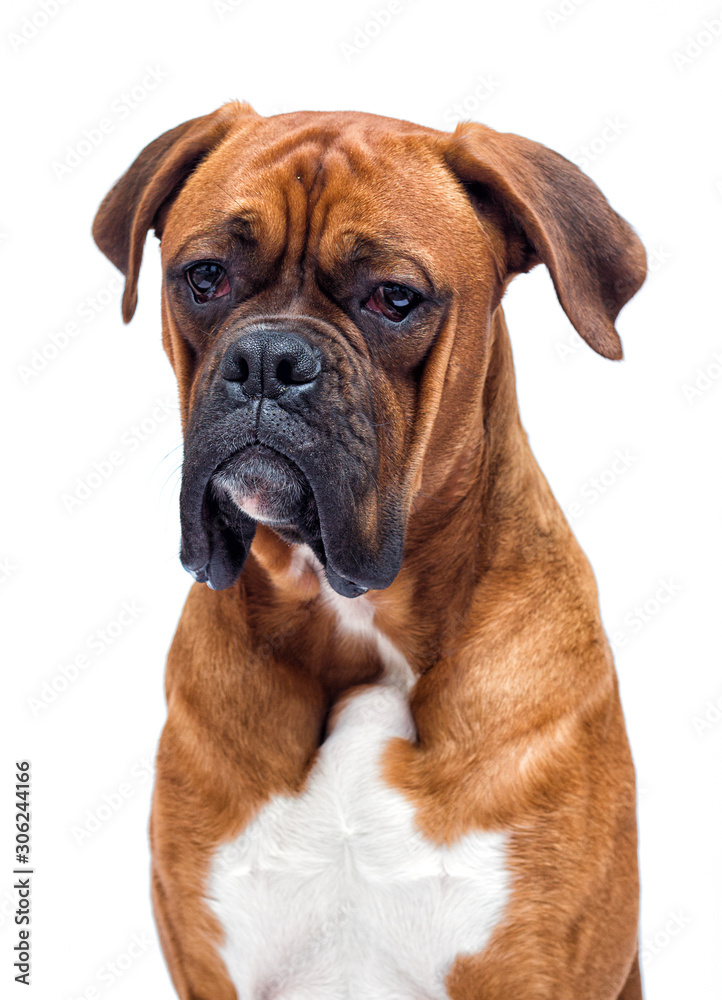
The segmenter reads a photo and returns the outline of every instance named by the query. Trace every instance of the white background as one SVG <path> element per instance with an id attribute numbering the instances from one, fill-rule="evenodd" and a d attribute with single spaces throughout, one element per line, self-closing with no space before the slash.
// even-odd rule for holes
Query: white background
<path id="1" fill-rule="evenodd" d="M 449 129 L 462 116 L 528 136 L 578 160 L 640 234 L 650 253 L 653 273 L 618 322 L 627 360 L 614 364 L 591 353 L 568 324 L 543 268 L 516 280 L 506 299 L 522 412 L 533 448 L 563 508 L 579 503 L 572 525 L 597 574 L 604 622 L 615 643 L 624 707 L 638 771 L 644 972 L 649 1000 L 712 1000 L 722 993 L 720 787 L 722 681 L 716 644 L 720 611 L 719 421 L 722 398 L 722 336 L 719 315 L 722 154 L 719 133 L 722 38 L 705 29 L 705 18 L 722 34 L 722 8 L 698 2 L 530 0 L 505 4 L 398 0 L 383 28 L 373 27 L 373 12 L 389 11 L 389 0 L 338 2 L 173 2 L 68 0 L 44 25 L 38 3 L 5 3 L 2 15 L 3 202 L 0 217 L 3 314 L 2 423 L 5 447 L 0 545 L 5 693 L 0 766 L 0 990 L 4 996 L 171 999 L 172 991 L 156 941 L 149 902 L 146 832 L 151 781 L 147 770 L 164 717 L 163 662 L 190 582 L 178 563 L 177 489 L 182 455 L 174 381 L 160 343 L 158 250 L 149 241 L 135 320 L 122 326 L 116 272 L 90 241 L 91 220 L 102 197 L 143 146 L 165 130 L 234 98 L 247 99 L 264 115 L 298 109 L 359 109 Z M 22 756 L 33 761 L 34 975 L 31 989 L 12 982 L 12 762 Z M 68 511 L 68 497 L 116 450 L 121 460 L 108 479 Z M 62 683 L 80 653 L 88 663 L 48 705 L 40 697 Z M 106 118 L 112 126 L 89 152 L 80 141 Z M 66 345 L 54 348 L 68 323 L 77 325 Z M 133 109 L 117 102 L 136 87 Z"/>

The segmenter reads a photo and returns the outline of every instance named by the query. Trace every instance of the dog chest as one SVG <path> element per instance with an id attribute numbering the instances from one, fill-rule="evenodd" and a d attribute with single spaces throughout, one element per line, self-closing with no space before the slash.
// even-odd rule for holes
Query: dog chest
<path id="1" fill-rule="evenodd" d="M 504 834 L 472 832 L 449 847 L 439 847 L 422 836 L 415 827 L 413 805 L 381 779 L 380 760 L 385 743 L 392 737 L 415 738 L 414 726 L 405 692 L 392 683 L 362 688 L 342 706 L 333 729 L 323 743 L 301 796 L 275 796 L 235 840 L 220 847 L 212 864 L 207 901 L 226 932 L 222 954 L 241 1000 L 410 1000 L 446 998 L 444 979 L 457 955 L 482 951 L 502 913 L 509 893 Z"/>

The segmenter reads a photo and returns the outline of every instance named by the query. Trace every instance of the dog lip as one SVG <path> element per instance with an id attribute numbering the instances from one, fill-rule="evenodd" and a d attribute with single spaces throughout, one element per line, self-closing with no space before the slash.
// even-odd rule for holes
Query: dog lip
<path id="1" fill-rule="evenodd" d="M 246 446 L 233 453 L 216 468 L 210 477 L 209 484 L 214 495 L 220 494 L 228 498 L 252 519 L 268 524 L 291 525 L 302 515 L 313 492 L 307 479 L 296 463 L 270 446 L 255 443 Z"/>
<path id="2" fill-rule="evenodd" d="M 272 446 L 258 440 L 245 443 L 242 447 L 233 451 L 223 458 L 213 470 L 208 479 L 209 483 L 216 476 L 223 471 L 223 467 L 239 459 L 256 457 L 282 461 L 286 464 L 292 466 L 299 472 L 301 471 L 297 464 L 291 458 Z"/>
<path id="3" fill-rule="evenodd" d="M 401 564 L 404 531 L 394 531 L 388 539 L 378 543 L 383 557 L 356 553 L 354 530 L 340 501 L 340 489 L 336 483 L 337 465 L 329 452 L 308 447 L 289 450 L 286 442 L 262 427 L 260 433 L 244 432 L 236 426 L 236 417 L 232 414 L 214 422 L 213 433 L 196 431 L 200 443 L 187 451 L 181 490 L 182 565 L 196 581 L 207 583 L 212 589 L 225 589 L 235 581 L 243 568 L 259 522 L 265 523 L 289 544 L 307 544 L 323 566 L 329 587 L 341 596 L 354 599 L 370 590 L 386 589 L 393 581 Z M 302 485 L 303 496 L 296 511 L 286 508 L 270 522 L 274 512 L 268 508 L 261 512 L 263 519 L 252 517 L 234 501 L 231 493 L 213 482 L 226 463 L 253 458 L 253 454 L 279 464 Z"/>
<path id="4" fill-rule="evenodd" d="M 251 463 L 255 458 L 267 461 L 272 465 L 278 462 L 280 468 L 296 474 L 299 478 L 298 482 L 308 488 L 313 495 L 313 490 L 307 478 L 295 461 L 271 445 L 256 441 L 245 445 L 225 458 L 216 468 L 209 479 L 212 490 L 220 490 L 232 499 L 243 511 L 254 519 L 273 527 L 283 528 L 284 524 L 283 520 L 275 520 L 265 512 L 261 513 L 247 509 L 244 501 L 251 497 L 239 496 L 232 478 L 235 472 L 243 473 L 244 463 Z M 328 557 L 322 544 L 316 554 L 324 568 L 329 585 L 341 596 L 351 599 L 367 593 L 370 588 L 337 571 Z M 228 481 L 224 482 L 223 477 L 226 472 L 230 473 Z M 256 500 L 248 506 L 255 506 Z M 259 504 L 263 511 L 263 502 Z M 232 467 L 237 464 L 238 470 Z M 200 574 L 205 575 L 202 568 Z"/>
<path id="5" fill-rule="evenodd" d="M 342 575 L 336 571 L 331 562 L 327 560 L 324 567 L 328 583 L 338 595 L 348 598 L 355 598 L 364 595 L 371 588 L 355 581 Z"/>
<path id="6" fill-rule="evenodd" d="M 181 557 L 181 564 L 183 568 L 193 579 L 196 583 L 207 583 L 210 587 L 209 578 L 209 563 L 207 562 L 195 566 L 187 560 Z"/>
<path id="7" fill-rule="evenodd" d="M 240 448 L 229 454 L 214 470 L 212 475 L 215 475 L 222 467 L 230 461 L 242 457 L 266 457 L 272 459 L 281 459 L 286 463 L 297 467 L 296 463 L 290 458 L 272 445 L 257 440 L 246 443 Z"/>
<path id="8" fill-rule="evenodd" d="M 234 452 L 218 465 L 211 475 L 209 482 L 213 488 L 225 490 L 239 505 L 242 499 L 249 499 L 259 492 L 278 496 L 295 488 L 300 492 L 306 486 L 307 480 L 295 462 L 275 449 L 263 444 L 249 444 Z"/>

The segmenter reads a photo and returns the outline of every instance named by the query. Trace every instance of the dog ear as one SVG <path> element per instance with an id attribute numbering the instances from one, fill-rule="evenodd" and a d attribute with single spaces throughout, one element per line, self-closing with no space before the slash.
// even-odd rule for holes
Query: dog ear
<path id="1" fill-rule="evenodd" d="M 445 155 L 448 164 L 465 186 L 484 188 L 509 218 L 510 246 L 509 275 L 527 270 L 542 261 L 550 272 L 560 303 L 576 330 L 593 349 L 605 357 L 616 360 L 622 357 L 622 345 L 613 324 L 620 310 L 640 288 L 646 276 L 646 256 L 643 245 L 630 225 L 615 212 L 595 184 L 576 165 L 544 146 L 513 134 L 503 134 L 477 123 L 461 123 L 447 142 Z"/>
<path id="2" fill-rule="evenodd" d="M 126 277 L 122 306 L 123 321 L 129 322 L 135 311 L 137 300 L 137 283 L 147 231 L 153 227 L 158 236 L 163 210 L 203 159 L 221 142 L 239 116 L 256 114 L 248 104 L 231 102 L 210 114 L 190 120 L 166 132 L 143 149 L 131 166 L 106 195 L 95 217 L 92 231 L 94 239 L 99 248 Z"/>

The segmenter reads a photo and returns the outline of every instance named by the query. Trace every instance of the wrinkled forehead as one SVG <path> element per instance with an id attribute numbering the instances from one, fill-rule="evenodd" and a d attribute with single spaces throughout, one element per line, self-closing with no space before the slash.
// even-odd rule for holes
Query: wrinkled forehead
<path id="1" fill-rule="evenodd" d="M 218 253 L 224 243 L 241 238 L 272 247 L 304 246 L 321 268 L 337 266 L 339 257 L 352 261 L 361 257 L 407 256 L 432 271 L 453 271 L 454 242 L 478 238 L 478 221 L 463 189 L 443 160 L 443 133 L 375 116 L 350 113 L 299 113 L 243 121 L 192 175 L 169 212 L 164 234 L 167 255 L 187 251 L 199 255 Z"/>

